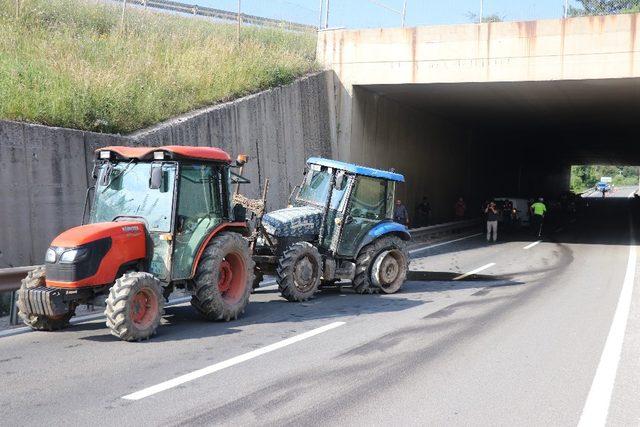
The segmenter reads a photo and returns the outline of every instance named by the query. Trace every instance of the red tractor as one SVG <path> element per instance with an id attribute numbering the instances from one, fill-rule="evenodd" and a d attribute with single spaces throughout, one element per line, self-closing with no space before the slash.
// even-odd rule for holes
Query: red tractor
<path id="1" fill-rule="evenodd" d="M 19 313 L 26 324 L 37 330 L 56 330 L 66 327 L 79 304 L 105 305 L 106 323 L 113 335 L 127 341 L 147 339 L 155 333 L 164 311 L 164 302 L 175 288 L 186 289 L 192 296 L 191 304 L 205 319 L 229 321 L 242 314 L 248 302 L 254 278 L 254 265 L 246 238 L 249 234 L 248 224 L 242 212 L 234 212 L 231 193 L 232 177 L 239 177 L 230 170 L 241 165 L 247 160 L 242 155 L 233 163 L 230 156 L 220 149 L 207 147 L 169 146 L 150 148 L 113 146 L 97 150 L 94 169 L 95 191 L 89 215 L 89 223 L 67 230 L 55 238 L 46 252 L 45 265 L 29 273 L 18 293 Z"/>

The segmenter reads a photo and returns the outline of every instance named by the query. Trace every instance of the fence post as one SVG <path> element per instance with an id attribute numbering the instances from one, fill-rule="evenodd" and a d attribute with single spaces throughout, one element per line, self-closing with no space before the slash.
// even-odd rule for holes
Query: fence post
<path id="1" fill-rule="evenodd" d="M 19 323 L 17 305 L 17 291 L 12 291 L 11 293 L 10 304 L 10 325 L 16 325 Z"/>
<path id="2" fill-rule="evenodd" d="M 238 0 L 237 20 L 237 42 L 238 46 L 240 45 L 240 41 L 241 21 L 241 0 Z"/>

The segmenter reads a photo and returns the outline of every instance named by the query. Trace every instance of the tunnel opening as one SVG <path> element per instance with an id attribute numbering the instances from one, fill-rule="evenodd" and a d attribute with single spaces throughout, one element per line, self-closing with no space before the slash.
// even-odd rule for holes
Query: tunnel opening
<path id="1" fill-rule="evenodd" d="M 406 184 L 399 188 L 398 195 L 406 204 L 411 214 L 424 196 L 428 197 L 432 210 L 431 224 L 455 219 L 455 202 L 462 196 L 467 206 L 465 217 L 479 216 L 483 201 L 498 196 L 555 199 L 572 188 L 572 165 L 618 165 L 622 167 L 640 164 L 640 145 L 636 141 L 640 124 L 637 113 L 640 109 L 640 78 L 624 79 L 535 81 L 476 83 L 393 84 L 354 86 L 351 131 L 351 159 L 382 168 L 393 168 L 405 174 Z"/>
<path id="2" fill-rule="evenodd" d="M 631 198 L 637 193 L 640 179 L 638 166 L 601 165 L 572 165 L 570 181 L 571 183 L 571 191 L 586 198 L 592 198 L 596 197 L 605 199 L 616 198 Z"/>

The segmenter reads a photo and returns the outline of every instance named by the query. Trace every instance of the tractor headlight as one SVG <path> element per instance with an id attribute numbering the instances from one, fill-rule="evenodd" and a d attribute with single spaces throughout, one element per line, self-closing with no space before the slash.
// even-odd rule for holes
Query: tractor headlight
<path id="1" fill-rule="evenodd" d="M 62 253 L 60 257 L 60 263 L 73 263 L 79 260 L 87 254 L 87 248 L 79 248 L 75 249 L 68 250 Z"/>
<path id="2" fill-rule="evenodd" d="M 56 253 L 54 249 L 52 248 L 48 248 L 46 252 L 45 258 L 45 262 L 48 263 L 55 263 L 56 259 Z"/>

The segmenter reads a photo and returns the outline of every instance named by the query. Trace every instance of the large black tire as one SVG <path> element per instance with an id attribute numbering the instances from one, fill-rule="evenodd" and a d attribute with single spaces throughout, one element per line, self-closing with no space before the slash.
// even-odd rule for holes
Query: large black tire
<path id="1" fill-rule="evenodd" d="M 320 279 L 322 275 L 322 260 L 318 249 L 308 242 L 297 242 L 286 249 L 278 262 L 276 273 L 276 279 L 281 293 L 283 297 L 292 302 L 299 302 L 308 300 L 313 297 L 320 284 Z"/>
<path id="2" fill-rule="evenodd" d="M 118 278 L 112 287 L 106 300 L 105 316 L 107 326 L 113 335 L 125 341 L 140 341 L 149 338 L 155 334 L 164 313 L 164 305 L 163 290 L 160 282 L 154 275 L 144 272 L 129 272 Z"/>
<path id="3" fill-rule="evenodd" d="M 69 322 L 75 313 L 75 309 L 70 309 L 68 313 L 57 317 L 49 317 L 45 315 L 29 313 L 26 305 L 21 296 L 23 290 L 45 286 L 45 268 L 41 266 L 29 272 L 26 278 L 22 279 L 21 284 L 21 288 L 18 292 L 18 298 L 17 302 L 19 315 L 25 324 L 35 330 L 44 331 L 51 331 L 63 329 L 69 326 Z"/>
<path id="4" fill-rule="evenodd" d="M 362 248 L 356 259 L 356 270 L 353 282 L 353 287 L 356 292 L 362 294 L 367 294 L 377 293 L 381 291 L 385 293 L 392 293 L 397 292 L 406 279 L 409 263 L 409 259 L 405 242 L 397 236 L 387 236 L 378 239 Z M 384 280 L 380 280 L 380 276 L 376 277 L 373 276 L 374 265 L 378 262 L 378 270 L 383 265 L 384 258 L 391 256 L 397 260 L 397 273 L 389 283 Z"/>
<path id="5" fill-rule="evenodd" d="M 244 311 L 248 303 L 253 288 L 254 276 L 254 262 L 250 254 L 247 240 L 237 233 L 231 232 L 223 232 L 214 237 L 208 244 L 203 253 L 198 265 L 194 279 L 195 287 L 192 296 L 191 304 L 206 320 L 222 320 L 227 321 L 238 318 Z"/>

